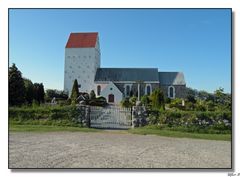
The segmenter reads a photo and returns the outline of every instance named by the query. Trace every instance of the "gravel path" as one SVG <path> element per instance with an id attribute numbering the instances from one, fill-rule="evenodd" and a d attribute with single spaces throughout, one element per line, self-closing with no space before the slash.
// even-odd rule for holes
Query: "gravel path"
<path id="1" fill-rule="evenodd" d="M 161 137 L 153 135 L 137 135 L 125 133 L 121 133 L 112 131 L 107 131 L 105 132 L 96 133 L 74 132 L 61 132 L 35 133 L 31 132 L 21 133 L 20 132 L 16 133 L 11 132 L 9 138 L 9 168 L 231 168 L 231 143 L 226 141 L 199 140 L 195 139 Z"/>

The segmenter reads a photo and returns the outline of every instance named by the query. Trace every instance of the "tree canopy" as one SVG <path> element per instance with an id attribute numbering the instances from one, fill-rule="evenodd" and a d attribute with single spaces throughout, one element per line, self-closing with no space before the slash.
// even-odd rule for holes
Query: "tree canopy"
<path id="1" fill-rule="evenodd" d="M 70 99 L 71 97 L 72 104 L 76 104 L 77 103 L 77 99 L 79 95 L 79 92 L 77 79 L 75 79 L 73 85 L 71 95 Z"/>
<path id="2" fill-rule="evenodd" d="M 9 105 L 11 106 L 20 105 L 24 103 L 25 101 L 25 90 L 24 81 L 22 77 L 22 74 L 18 69 L 14 63 L 13 63 L 11 67 L 9 67 Z"/>

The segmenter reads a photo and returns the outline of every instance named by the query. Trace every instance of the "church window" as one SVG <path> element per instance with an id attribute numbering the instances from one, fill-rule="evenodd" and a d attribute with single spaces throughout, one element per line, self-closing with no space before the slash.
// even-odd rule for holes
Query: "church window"
<path id="1" fill-rule="evenodd" d="M 151 93 L 151 89 L 149 85 L 147 87 L 147 95 L 150 95 Z"/>
<path id="2" fill-rule="evenodd" d="M 101 91 L 101 86 L 99 84 L 97 87 L 97 95 L 100 95 Z"/>
<path id="3" fill-rule="evenodd" d="M 111 90 L 113 90 L 112 86 L 110 89 Z"/>
<path id="4" fill-rule="evenodd" d="M 81 84 L 80 85 L 79 83 L 78 88 L 81 88 Z"/>
<path id="5" fill-rule="evenodd" d="M 128 84 L 126 87 L 126 96 L 129 96 L 130 94 L 130 86 Z"/>
<path id="6" fill-rule="evenodd" d="M 146 84 L 145 89 L 145 95 L 150 95 L 152 92 L 152 88 L 151 84 Z"/>
<path id="7" fill-rule="evenodd" d="M 131 90 L 131 86 L 133 85 L 129 84 L 126 84 L 125 87 L 125 95 L 126 97 L 130 96 Z"/>
<path id="8" fill-rule="evenodd" d="M 168 97 L 171 98 L 175 98 L 175 88 L 172 86 L 171 85 L 168 89 Z"/>

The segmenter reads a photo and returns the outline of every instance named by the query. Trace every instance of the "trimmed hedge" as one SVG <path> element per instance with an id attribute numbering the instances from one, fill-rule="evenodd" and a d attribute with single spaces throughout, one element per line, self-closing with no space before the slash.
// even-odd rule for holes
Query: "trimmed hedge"
<path id="1" fill-rule="evenodd" d="M 192 111 L 150 111 L 149 114 L 148 121 L 150 125 L 167 125 L 165 126 L 170 127 L 173 129 L 181 129 L 186 131 L 197 132 L 205 131 L 210 130 L 215 130 L 215 133 L 227 132 L 231 132 L 232 124 L 232 115 L 230 111 L 228 112 L 212 112 L 200 111 L 196 112 Z"/>
<path id="2" fill-rule="evenodd" d="M 62 107 L 58 106 L 41 106 L 37 107 L 21 107 L 23 108 L 15 107 L 10 107 L 9 110 L 9 119 L 11 123 L 20 124 L 36 124 L 51 125 L 72 126 L 82 126 L 80 122 L 78 121 L 79 111 L 76 106 L 66 106 Z"/>

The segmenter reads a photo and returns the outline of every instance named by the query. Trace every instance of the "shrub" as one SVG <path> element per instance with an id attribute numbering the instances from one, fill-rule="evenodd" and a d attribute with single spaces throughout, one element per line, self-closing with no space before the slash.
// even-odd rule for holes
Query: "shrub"
<path id="1" fill-rule="evenodd" d="M 131 97 L 130 97 L 129 101 L 131 105 L 131 106 L 135 106 L 136 105 L 137 97 L 135 96 Z"/>
<path id="2" fill-rule="evenodd" d="M 124 98 L 120 103 L 121 106 L 123 107 L 130 108 L 132 106 L 130 102 L 128 97 L 126 98 Z"/>
<path id="3" fill-rule="evenodd" d="M 150 100 L 148 96 L 149 95 L 145 95 L 141 97 L 141 101 L 144 106 L 148 106 L 150 102 Z"/>
<path id="4" fill-rule="evenodd" d="M 148 123 L 151 125 L 166 125 L 171 128 L 176 128 L 181 127 L 185 130 L 184 131 L 188 130 L 192 132 L 216 132 L 221 133 L 226 132 L 230 132 L 231 130 L 232 117 L 231 112 L 222 112 L 218 112 L 194 111 L 176 111 L 168 110 L 166 111 L 151 111 L 149 112 Z"/>
<path id="5" fill-rule="evenodd" d="M 80 115 L 76 106 L 62 106 L 64 107 L 56 106 L 39 106 L 37 107 L 22 107 L 24 108 L 17 107 L 13 107 L 9 108 L 9 120 L 23 124 L 32 124 L 57 125 L 61 125 L 65 126 L 66 125 L 77 126 L 81 126 L 81 120 L 79 123 L 79 115 Z"/>

